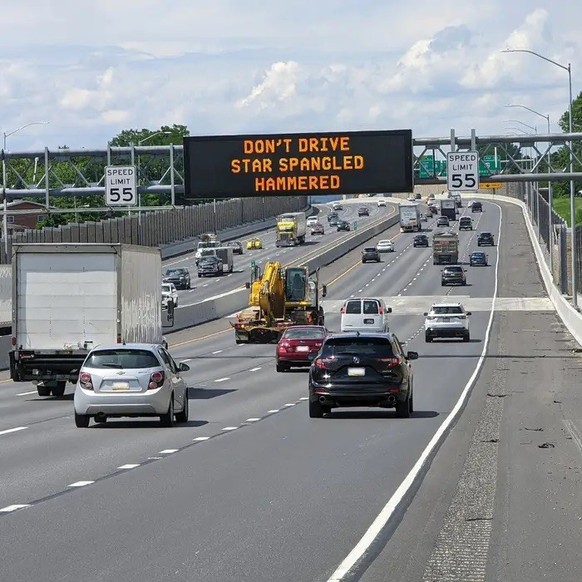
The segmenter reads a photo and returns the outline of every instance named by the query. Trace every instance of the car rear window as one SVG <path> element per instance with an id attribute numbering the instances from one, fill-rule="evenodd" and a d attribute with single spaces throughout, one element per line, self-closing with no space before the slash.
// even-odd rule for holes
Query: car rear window
<path id="1" fill-rule="evenodd" d="M 463 313 L 463 309 L 459 306 L 435 306 L 432 311 L 436 314 L 459 314 Z"/>
<path id="2" fill-rule="evenodd" d="M 283 337 L 287 339 L 320 339 L 325 337 L 324 330 L 316 328 L 308 329 L 294 329 L 290 328 L 285 331 Z"/>
<path id="3" fill-rule="evenodd" d="M 379 305 L 377 301 L 373 300 L 364 300 L 363 303 L 363 308 L 364 314 L 379 314 Z"/>
<path id="4" fill-rule="evenodd" d="M 376 248 L 374 247 L 367 247 L 369 248 L 364 248 L 364 252 L 367 253 L 374 253 L 376 252 Z"/>
<path id="5" fill-rule="evenodd" d="M 348 338 L 337 337 L 329 340 L 324 343 L 322 350 L 322 357 L 331 357 L 343 355 L 354 355 L 372 357 L 385 357 L 393 355 L 392 343 L 387 338 L 370 338 L 366 337 Z"/>
<path id="6" fill-rule="evenodd" d="M 152 352 L 146 350 L 132 349 L 112 349 L 110 350 L 101 350 L 92 352 L 88 357 L 84 365 L 85 367 L 96 368 L 102 368 L 137 369 L 144 368 L 159 367 L 160 363 Z"/>
<path id="7" fill-rule="evenodd" d="M 361 314 L 361 303 L 360 299 L 355 301 L 348 301 L 345 312 L 348 314 Z"/>

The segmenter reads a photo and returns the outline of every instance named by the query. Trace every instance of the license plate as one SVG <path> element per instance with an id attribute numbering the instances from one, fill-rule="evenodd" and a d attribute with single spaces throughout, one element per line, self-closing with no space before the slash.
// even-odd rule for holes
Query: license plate
<path id="1" fill-rule="evenodd" d="M 373 318 L 365 318 L 363 321 L 364 324 L 374 324 L 375 322 Z"/>
<path id="2" fill-rule="evenodd" d="M 358 377 L 365 376 L 365 368 L 348 368 L 348 376 L 353 376 Z"/>
<path id="3" fill-rule="evenodd" d="M 298 351 L 296 352 L 309 352 L 309 346 L 297 346 L 296 350 Z"/>
<path id="4" fill-rule="evenodd" d="M 117 391 L 126 391 L 130 389 L 129 384 L 124 382 L 117 382 L 112 385 L 112 390 Z"/>

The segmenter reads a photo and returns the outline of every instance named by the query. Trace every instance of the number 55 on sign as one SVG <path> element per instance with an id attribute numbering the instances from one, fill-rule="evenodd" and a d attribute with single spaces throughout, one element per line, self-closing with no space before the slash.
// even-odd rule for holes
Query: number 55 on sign
<path id="1" fill-rule="evenodd" d="M 137 203 L 136 178 L 136 171 L 135 166 L 107 166 L 105 169 L 105 202 L 106 206 L 135 206 Z"/>
<path id="2" fill-rule="evenodd" d="M 447 186 L 449 191 L 477 191 L 479 188 L 479 154 L 475 151 L 460 151 L 458 152 L 451 152 L 447 153 Z"/>

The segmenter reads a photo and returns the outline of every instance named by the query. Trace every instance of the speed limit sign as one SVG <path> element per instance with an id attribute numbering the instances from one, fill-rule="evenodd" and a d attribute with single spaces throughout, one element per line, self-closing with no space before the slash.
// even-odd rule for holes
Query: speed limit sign
<path id="1" fill-rule="evenodd" d="M 135 166 L 107 166 L 105 169 L 105 202 L 106 206 L 135 206 L 137 202 L 136 175 L 136 170 Z"/>
<path id="2" fill-rule="evenodd" d="M 476 151 L 466 151 L 462 152 L 447 152 L 447 187 L 449 191 L 475 191 L 479 190 L 479 153 Z"/>

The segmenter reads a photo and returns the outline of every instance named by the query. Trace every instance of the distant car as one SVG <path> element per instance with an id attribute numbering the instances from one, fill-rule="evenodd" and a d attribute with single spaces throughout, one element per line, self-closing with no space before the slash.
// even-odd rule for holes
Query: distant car
<path id="1" fill-rule="evenodd" d="M 377 204 L 378 207 L 386 207 L 386 201 L 382 199 L 378 199 Z"/>
<path id="2" fill-rule="evenodd" d="M 277 345 L 276 352 L 276 368 L 277 372 L 283 372 L 287 371 L 292 367 L 310 366 L 313 360 L 319 351 L 327 334 L 327 329 L 322 326 L 304 326 L 299 325 L 289 327 L 284 331 Z"/>
<path id="3" fill-rule="evenodd" d="M 249 250 L 263 249 L 263 244 L 261 239 L 257 237 L 256 237 L 249 239 L 246 243 L 246 249 Z"/>
<path id="4" fill-rule="evenodd" d="M 366 207 L 362 207 L 358 208 L 358 216 L 369 216 L 369 209 Z"/>
<path id="5" fill-rule="evenodd" d="M 421 194 L 422 193 L 416 192 L 414 198 L 415 196 L 415 200 L 421 200 L 422 197 Z"/>
<path id="6" fill-rule="evenodd" d="M 488 266 L 488 258 L 485 252 L 480 251 L 476 251 L 470 254 L 469 260 L 470 266 Z"/>
<path id="7" fill-rule="evenodd" d="M 471 217 L 466 216 L 464 216 L 459 219 L 459 230 L 473 230 L 473 226 Z"/>
<path id="8" fill-rule="evenodd" d="M 437 220 L 437 227 L 439 227 L 443 226 L 447 227 L 450 225 L 449 220 L 449 218 L 445 216 L 440 216 Z"/>
<path id="9" fill-rule="evenodd" d="M 474 203 L 474 201 L 473 200 L 469 200 L 467 204 L 467 208 L 473 209 L 472 208 L 472 207 Z"/>
<path id="10" fill-rule="evenodd" d="M 466 279 L 465 270 L 460 266 L 455 265 L 451 265 L 444 268 L 441 272 L 441 285 L 443 286 L 453 284 L 466 285 Z"/>
<path id="11" fill-rule="evenodd" d="M 416 235 L 413 240 L 413 247 L 429 247 L 429 240 L 427 235 L 421 234 L 420 235 Z"/>
<path id="12" fill-rule="evenodd" d="M 412 195 L 409 195 L 407 200 L 410 202 L 415 202 L 416 200 L 416 198 L 414 194 L 410 194 Z"/>
<path id="13" fill-rule="evenodd" d="M 438 208 L 436 204 L 429 204 L 428 207 L 429 212 L 430 210 L 431 215 L 435 215 L 438 214 Z"/>
<path id="14" fill-rule="evenodd" d="M 174 422 L 186 423 L 189 417 L 188 388 L 180 374 L 190 369 L 186 363 L 176 363 L 170 354 L 160 345 L 140 344 L 115 344 L 110 346 L 100 346 L 92 350 L 87 356 L 79 371 L 79 376 L 74 395 L 74 413 L 75 423 L 78 428 L 87 428 L 92 417 L 98 423 L 104 423 L 110 417 L 125 417 L 158 416 L 163 426 L 172 426 Z"/>
<path id="15" fill-rule="evenodd" d="M 308 225 L 306 226 L 313 226 L 313 225 L 318 223 L 319 221 L 317 216 L 310 216 L 307 220 L 306 224 Z"/>
<path id="16" fill-rule="evenodd" d="M 376 249 L 377 249 L 379 253 L 388 252 L 394 252 L 395 249 L 393 241 L 389 239 L 384 239 L 386 240 L 380 240 L 377 244 Z"/>
<path id="17" fill-rule="evenodd" d="M 438 338 L 447 338 L 460 337 L 466 342 L 470 341 L 469 318 L 472 312 L 466 312 L 461 303 L 443 303 L 439 304 L 433 304 L 430 311 L 424 313 L 426 318 L 424 326 L 425 330 L 425 341 L 429 343 Z"/>
<path id="18" fill-rule="evenodd" d="M 477 201 L 474 201 L 471 207 L 471 211 L 474 212 L 482 212 L 482 203 Z"/>
<path id="19" fill-rule="evenodd" d="M 217 257 L 210 256 L 201 259 L 198 265 L 198 277 L 201 277 L 209 275 L 215 276 L 223 274 L 223 263 L 221 259 Z"/>
<path id="20" fill-rule="evenodd" d="M 324 231 L 324 226 L 320 223 L 316 223 L 311 226 L 311 235 L 316 235 L 316 234 L 320 235 L 324 235 L 325 229 Z"/>
<path id="21" fill-rule="evenodd" d="M 178 294 L 176 288 L 173 283 L 162 283 L 161 287 L 162 303 L 162 308 L 167 308 L 168 303 L 170 300 L 174 303 L 174 307 L 178 307 Z"/>
<path id="22" fill-rule="evenodd" d="M 337 222 L 337 231 L 349 231 L 351 230 L 351 226 L 349 222 L 344 220 L 342 220 Z"/>
<path id="23" fill-rule="evenodd" d="M 341 203 L 334 203 L 332 206 L 333 210 L 336 211 L 343 210 L 343 207 Z"/>
<path id="24" fill-rule="evenodd" d="M 244 252 L 242 243 L 238 241 L 230 241 L 225 244 L 225 246 L 230 247 L 233 249 L 233 254 L 235 254 L 242 255 Z"/>
<path id="25" fill-rule="evenodd" d="M 493 235 L 489 232 L 483 232 L 479 234 L 477 241 L 478 246 L 493 246 L 495 245 Z"/>
<path id="26" fill-rule="evenodd" d="M 339 216 L 337 212 L 330 212 L 327 216 L 328 223 L 331 225 L 332 225 L 332 221 L 335 220 L 337 224 L 337 220 L 339 219 Z"/>
<path id="27" fill-rule="evenodd" d="M 171 283 L 178 289 L 191 289 L 191 277 L 188 269 L 184 268 L 174 268 L 167 270 L 163 278 L 163 282 L 167 283 Z"/>
<path id="28" fill-rule="evenodd" d="M 365 263 L 369 261 L 380 262 L 381 260 L 379 252 L 376 247 L 365 247 L 362 251 L 362 263 Z"/>
<path id="29" fill-rule="evenodd" d="M 418 352 L 404 352 L 401 343 L 393 333 L 376 333 L 364 332 L 335 334 L 327 336 L 319 353 L 311 365 L 309 375 L 309 417 L 314 418 L 321 418 L 333 408 L 361 406 L 387 408 L 395 407 L 397 417 L 408 418 L 414 410 L 413 399 L 413 372 L 410 361 L 418 358 Z"/>

